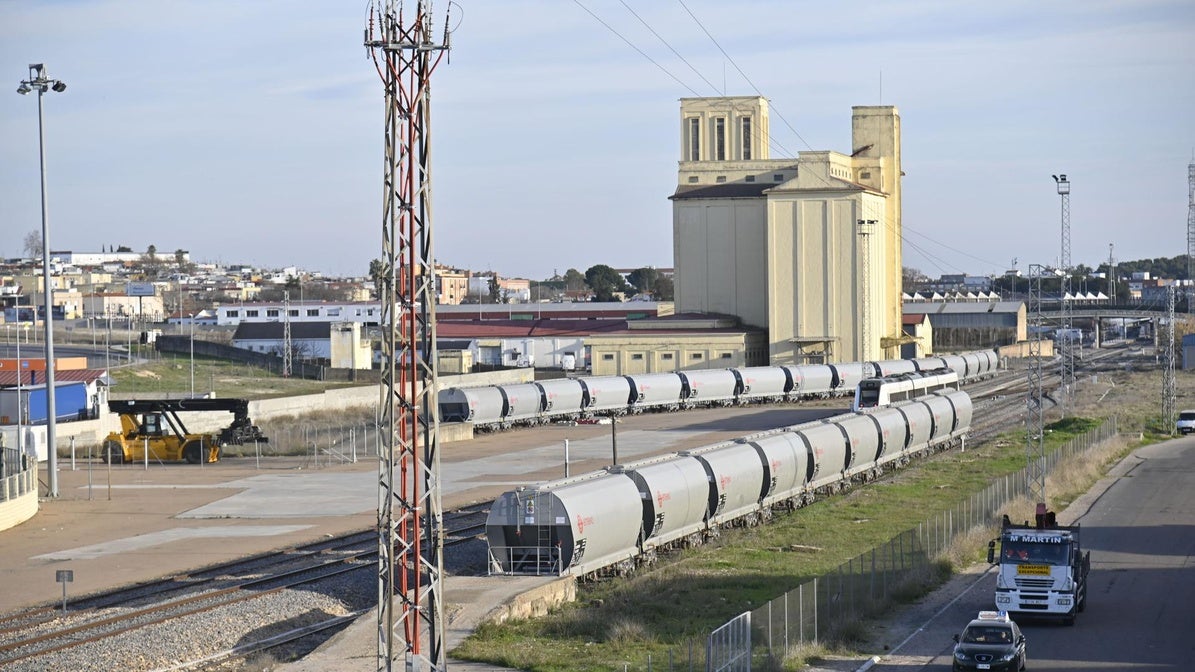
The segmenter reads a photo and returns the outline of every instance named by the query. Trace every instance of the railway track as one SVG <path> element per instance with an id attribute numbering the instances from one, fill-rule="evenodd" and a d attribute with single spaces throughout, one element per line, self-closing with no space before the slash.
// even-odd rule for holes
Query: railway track
<path id="1" fill-rule="evenodd" d="M 11 671 L 59 669 L 84 670 L 148 670 L 219 669 L 264 651 L 282 651 L 279 657 L 287 660 L 315 647 L 336 630 L 376 606 L 377 535 L 372 529 L 272 554 L 259 556 L 77 600 L 66 613 L 50 605 L 6 615 L 0 621 L 0 668 Z M 468 562 L 446 557 L 454 548 L 480 543 L 486 508 L 476 507 L 446 514 L 445 567 L 467 569 Z"/>

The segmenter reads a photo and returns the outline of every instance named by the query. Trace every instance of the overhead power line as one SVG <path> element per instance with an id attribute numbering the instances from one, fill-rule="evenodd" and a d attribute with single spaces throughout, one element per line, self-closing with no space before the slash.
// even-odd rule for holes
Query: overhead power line
<path id="1" fill-rule="evenodd" d="M 655 60 L 590 10 L 578 0 L 574 0 L 575 3 L 629 46 L 645 58 L 680 85 L 689 91 L 696 97 L 701 97 L 700 93 L 681 80 L 669 70 Z"/>
<path id="2" fill-rule="evenodd" d="M 704 25 L 688 7 L 683 0 L 678 0 L 679 3 L 724 56 L 727 60 L 751 87 L 756 94 L 762 97 L 763 93 L 759 89 L 720 44 Z M 784 124 L 808 149 L 812 150 L 811 146 L 780 112 L 776 107 L 772 108 L 776 115 Z"/>

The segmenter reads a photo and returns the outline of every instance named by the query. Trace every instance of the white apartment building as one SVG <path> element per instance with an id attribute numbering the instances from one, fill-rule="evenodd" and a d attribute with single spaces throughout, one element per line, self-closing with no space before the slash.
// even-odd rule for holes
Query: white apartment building
<path id="1" fill-rule="evenodd" d="M 365 325 L 374 325 L 379 323 L 381 318 L 381 305 L 376 301 L 336 302 L 312 301 L 290 301 L 288 305 L 282 302 L 262 302 L 229 304 L 220 306 L 215 309 L 217 326 L 233 326 L 246 323 L 284 322 L 288 317 L 292 323 L 307 322 L 347 322 Z"/>

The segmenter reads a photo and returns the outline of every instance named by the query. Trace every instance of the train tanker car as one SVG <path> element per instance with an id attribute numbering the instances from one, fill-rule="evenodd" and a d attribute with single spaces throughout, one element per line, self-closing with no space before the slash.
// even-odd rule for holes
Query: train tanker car
<path id="1" fill-rule="evenodd" d="M 471 422 L 477 430 L 508 428 L 515 425 L 577 419 L 599 415 L 639 413 L 650 410 L 669 410 L 852 395 L 864 379 L 909 375 L 944 367 L 956 372 L 960 384 L 991 377 L 996 371 L 996 352 L 987 350 L 954 355 L 906 360 L 729 368 L 610 376 L 590 376 L 507 385 L 443 389 L 438 396 L 443 422 Z"/>
<path id="2" fill-rule="evenodd" d="M 769 516 L 775 507 L 792 508 L 810 502 L 817 493 L 828 493 L 877 476 L 888 466 L 903 464 L 912 456 L 959 443 L 970 428 L 973 410 L 969 395 L 954 389 L 864 413 L 848 414 L 610 468 L 600 472 L 506 492 L 493 503 L 486 525 L 490 574 L 567 574 L 580 576 L 626 572 L 655 559 L 657 550 L 682 543 L 692 545 L 716 535 L 721 527 L 756 523 Z"/>

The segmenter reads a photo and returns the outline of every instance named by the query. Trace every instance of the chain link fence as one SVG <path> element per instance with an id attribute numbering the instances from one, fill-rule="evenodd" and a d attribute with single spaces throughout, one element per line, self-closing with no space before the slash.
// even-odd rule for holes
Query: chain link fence
<path id="1" fill-rule="evenodd" d="M 225 446 L 221 452 L 227 456 L 255 457 L 264 458 L 289 457 L 299 458 L 302 467 L 316 468 L 355 462 L 361 459 L 377 456 L 384 433 L 374 421 L 362 421 L 350 424 L 342 421 L 305 421 L 290 423 L 263 423 L 262 429 L 269 441 Z M 296 466 L 293 459 L 286 462 L 286 469 Z"/>

